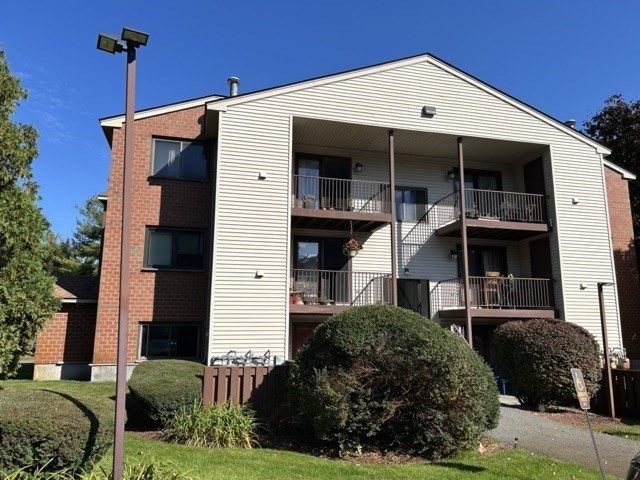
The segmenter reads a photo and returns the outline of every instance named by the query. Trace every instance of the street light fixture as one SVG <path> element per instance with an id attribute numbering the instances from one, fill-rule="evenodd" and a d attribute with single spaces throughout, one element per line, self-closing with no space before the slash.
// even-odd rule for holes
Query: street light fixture
<path id="1" fill-rule="evenodd" d="M 132 165 L 134 144 L 135 82 L 135 72 L 136 50 L 139 46 L 146 46 L 148 39 L 148 34 L 130 29 L 124 28 L 122 34 L 123 45 L 115 36 L 100 34 L 98 39 L 97 49 L 113 54 L 125 51 L 127 55 L 126 82 L 126 102 L 124 145 L 124 166 L 122 192 L 122 222 L 119 294 L 119 306 L 118 329 L 116 375 L 116 399 L 113 460 L 113 480 L 121 480 L 124 468 L 124 438 L 127 367 L 127 349 L 129 302 L 129 290 L 131 235 L 131 210 L 133 179 Z"/>

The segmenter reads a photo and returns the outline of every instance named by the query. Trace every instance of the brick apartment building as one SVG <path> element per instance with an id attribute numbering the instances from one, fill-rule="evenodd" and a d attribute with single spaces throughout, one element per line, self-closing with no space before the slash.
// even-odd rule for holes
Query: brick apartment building
<path id="1" fill-rule="evenodd" d="M 459 231 L 453 223 L 431 225 L 442 213 L 460 215 L 454 203 L 446 207 L 456 189 L 456 137 L 464 136 L 469 176 L 465 175 L 476 211 L 467 214 L 475 222 L 470 234 L 471 254 L 474 258 L 474 343 L 489 362 L 492 358 L 491 330 L 504 320 L 554 316 L 583 325 L 600 338 L 595 282 L 617 280 L 618 287 L 607 294 L 606 305 L 612 346 L 637 345 L 640 287 L 632 240 L 627 182 L 635 176 L 602 159 L 609 151 L 576 131 L 430 55 L 423 55 L 239 96 L 214 95 L 136 112 L 133 165 L 131 262 L 128 364 L 154 358 L 189 358 L 207 362 L 231 350 L 261 354 L 269 350 L 271 362 L 290 357 L 318 323 L 351 305 L 391 302 L 420 312 L 447 328 L 460 321 Z M 112 152 L 99 290 L 72 291 L 61 278 L 58 293 L 67 301 L 37 340 L 35 378 L 88 378 L 104 381 L 115 377 L 124 145 L 123 115 L 100 120 Z M 365 247 L 355 258 L 345 258 L 340 249 L 351 235 Z M 590 266 L 575 264 L 579 256 L 593 258 Z M 398 286 L 397 299 L 390 294 L 392 281 Z M 585 219 L 592 220 L 592 228 L 583 232 Z M 397 200 L 395 211 L 390 210 L 390 197 Z M 392 169 L 397 182 L 389 184 Z M 517 209 L 512 199 L 523 199 Z M 571 173 L 578 163 L 582 172 Z"/>

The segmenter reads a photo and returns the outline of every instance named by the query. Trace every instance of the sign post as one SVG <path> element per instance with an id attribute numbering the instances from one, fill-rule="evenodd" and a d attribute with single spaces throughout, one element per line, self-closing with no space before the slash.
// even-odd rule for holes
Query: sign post
<path id="1" fill-rule="evenodd" d="M 591 425 L 588 411 L 590 408 L 590 399 L 582 373 L 580 369 L 572 368 L 571 372 L 578 399 L 580 404 L 580 408 L 584 411 L 594 447 L 598 464 L 602 479 L 605 480 L 605 476 L 600 459 L 595 439 Z"/>

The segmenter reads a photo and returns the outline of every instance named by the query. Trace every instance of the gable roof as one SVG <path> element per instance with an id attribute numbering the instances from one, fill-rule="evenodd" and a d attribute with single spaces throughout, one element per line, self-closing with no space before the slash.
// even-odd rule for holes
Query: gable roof
<path id="1" fill-rule="evenodd" d="M 72 276 L 58 276 L 54 289 L 55 296 L 62 299 L 63 303 L 77 303 L 81 302 L 88 303 L 96 303 L 98 299 L 99 279 L 97 276 L 78 275 Z"/>
<path id="2" fill-rule="evenodd" d="M 224 95 L 214 94 L 215 95 L 204 96 L 157 106 L 135 111 L 134 119 L 137 120 L 154 116 L 173 112 L 204 105 L 209 102 L 219 99 L 226 98 Z M 125 120 L 125 114 L 120 114 L 114 116 L 104 117 L 98 120 L 103 128 L 120 128 Z"/>
<path id="3" fill-rule="evenodd" d="M 488 84 L 429 53 L 425 53 L 373 65 L 345 71 L 246 93 L 231 97 L 220 98 L 207 102 L 207 108 L 213 110 L 224 111 L 227 107 L 265 98 L 298 91 L 313 87 L 407 66 L 427 61 L 437 66 L 455 76 L 474 85 L 488 93 L 525 112 L 569 135 L 595 148 L 598 153 L 609 155 L 611 151 L 585 134 L 566 125 L 561 121 L 514 97 Z"/>
<path id="4" fill-rule="evenodd" d="M 621 174 L 622 178 L 628 180 L 636 180 L 636 175 L 625 169 L 617 165 L 610 161 L 606 160 L 603 161 L 603 162 L 605 166 L 618 173 Z"/>

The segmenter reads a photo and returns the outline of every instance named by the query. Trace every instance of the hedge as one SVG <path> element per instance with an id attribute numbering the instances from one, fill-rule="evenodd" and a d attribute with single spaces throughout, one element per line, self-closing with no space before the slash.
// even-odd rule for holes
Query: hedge
<path id="1" fill-rule="evenodd" d="M 491 369 L 464 341 L 419 314 L 401 308 L 386 306 L 367 306 L 352 308 L 333 317 L 318 327 L 299 352 L 289 379 L 291 409 L 299 426 L 312 432 L 316 439 L 327 441 L 341 449 L 358 449 L 367 445 L 383 448 L 398 448 L 435 459 L 449 456 L 462 449 L 476 446 L 485 431 L 496 426 L 499 413 L 498 392 Z"/>
<path id="2" fill-rule="evenodd" d="M 163 426 L 183 407 L 191 407 L 201 401 L 202 397 L 204 366 L 199 363 L 181 360 L 152 360 L 143 362 L 135 367 L 128 384 L 132 398 L 137 405 L 135 414 L 143 416 L 142 420 L 151 426 Z M 132 416 L 133 411 L 129 410 Z"/>
<path id="3" fill-rule="evenodd" d="M 114 422 L 114 403 L 111 399 L 72 397 L 63 393 L 44 390 L 14 391 L 9 390 L 0 392 L 0 471 L 8 471 L 25 467 L 36 469 L 43 467 L 47 470 L 76 469 L 87 465 L 101 456 L 112 443 Z"/>
<path id="4" fill-rule="evenodd" d="M 601 373 L 599 366 L 599 345 L 591 334 L 585 329 L 575 324 L 555 319 L 534 319 L 526 321 L 513 321 L 502 325 L 495 330 L 494 337 L 497 353 L 497 365 L 501 376 L 510 380 L 513 393 L 526 406 L 543 411 L 549 404 L 561 402 L 575 402 L 576 396 L 570 372 L 571 368 L 581 368 L 588 391 L 594 395 L 598 392 Z"/>

